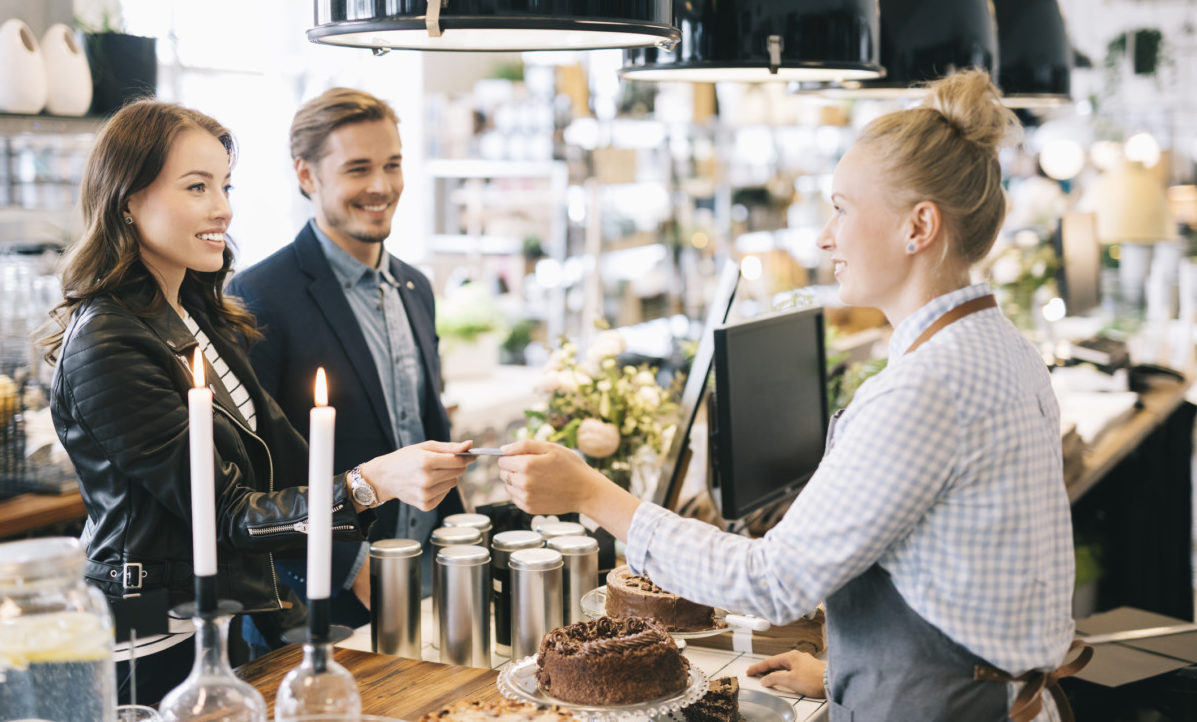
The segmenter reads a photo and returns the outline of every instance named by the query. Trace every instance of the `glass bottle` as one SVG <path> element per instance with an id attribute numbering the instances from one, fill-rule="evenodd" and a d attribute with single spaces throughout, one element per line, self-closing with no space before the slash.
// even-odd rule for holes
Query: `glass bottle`
<path id="1" fill-rule="evenodd" d="M 227 637 L 231 614 L 195 616 L 193 622 L 196 628 L 195 645 L 196 651 L 195 664 L 187 679 L 164 697 L 159 707 L 163 720 L 170 722 L 198 719 L 218 719 L 224 722 L 266 722 L 266 704 L 261 694 L 250 685 L 234 676 L 228 660 Z"/>
<path id="2" fill-rule="evenodd" d="M 0 543 L 0 716 L 4 719 L 34 718 L 58 720 L 83 719 L 110 722 L 114 720 L 116 703 L 113 620 L 104 594 L 84 581 L 84 553 L 77 539 L 55 537 Z"/>
<path id="3" fill-rule="evenodd" d="M 275 722 L 283 722 L 315 714 L 332 714 L 342 718 L 356 719 L 361 712 L 361 698 L 353 676 L 332 658 L 332 641 L 317 642 L 308 640 L 303 643 L 304 656 L 300 665 L 288 672 L 281 684 L 275 702 Z"/>

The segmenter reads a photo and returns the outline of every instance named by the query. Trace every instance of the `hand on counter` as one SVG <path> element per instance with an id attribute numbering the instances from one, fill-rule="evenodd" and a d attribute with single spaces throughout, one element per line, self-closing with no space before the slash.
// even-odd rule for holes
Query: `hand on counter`
<path id="1" fill-rule="evenodd" d="M 763 686 L 784 688 L 807 697 L 826 698 L 827 694 L 824 687 L 823 678 L 826 663 L 807 653 L 793 650 L 769 657 L 748 667 L 745 672 L 751 676 L 764 675 L 760 681 Z"/>
<path id="2" fill-rule="evenodd" d="M 380 502 L 396 498 L 405 503 L 424 511 L 434 509 L 456 485 L 473 458 L 458 456 L 470 447 L 472 441 L 454 442 L 427 441 L 405 447 L 361 464 L 362 477 L 375 488 Z"/>

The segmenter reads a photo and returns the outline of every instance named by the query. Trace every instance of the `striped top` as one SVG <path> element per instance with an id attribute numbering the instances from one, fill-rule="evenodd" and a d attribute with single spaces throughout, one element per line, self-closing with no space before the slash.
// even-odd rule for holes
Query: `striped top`
<path id="1" fill-rule="evenodd" d="M 255 407 L 248 391 L 222 359 L 206 334 L 184 309 L 182 320 L 195 337 L 209 363 L 217 374 L 221 382 L 237 406 L 238 410 L 250 429 L 256 432 L 257 428 Z"/>

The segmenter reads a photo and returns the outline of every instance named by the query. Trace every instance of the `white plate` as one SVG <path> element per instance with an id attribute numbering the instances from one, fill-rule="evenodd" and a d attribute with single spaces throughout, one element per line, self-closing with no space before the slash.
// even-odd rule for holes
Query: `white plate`
<path id="1" fill-rule="evenodd" d="M 714 636 L 728 632 L 732 629 L 725 620 L 727 612 L 715 607 L 714 616 L 716 623 L 724 625 L 702 630 L 682 631 L 669 631 L 670 635 L 676 639 L 693 639 Z M 580 601 L 581 608 L 589 618 L 594 619 L 606 615 L 605 607 L 606 597 L 606 586 L 604 585 L 592 590 L 584 595 Z"/>
<path id="2" fill-rule="evenodd" d="M 780 697 L 763 691 L 740 688 L 739 695 L 739 711 L 745 722 L 794 722 L 796 716 L 794 708 L 790 702 Z"/>
<path id="3" fill-rule="evenodd" d="M 510 663 L 501 670 L 497 683 L 498 690 L 505 697 L 519 701 L 533 702 L 544 705 L 555 705 L 569 710 L 582 719 L 594 722 L 611 722 L 636 718 L 668 715 L 692 704 L 704 696 L 708 689 L 708 679 L 705 673 L 694 665 L 690 665 L 688 685 L 685 690 L 675 695 L 630 705 L 617 705 L 601 707 L 575 704 L 556 699 L 540 690 L 536 675 L 537 667 L 535 654 Z"/>

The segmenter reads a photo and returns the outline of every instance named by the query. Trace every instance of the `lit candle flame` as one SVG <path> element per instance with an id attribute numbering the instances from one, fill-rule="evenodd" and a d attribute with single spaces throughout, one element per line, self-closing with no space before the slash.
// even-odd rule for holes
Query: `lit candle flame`
<path id="1" fill-rule="evenodd" d="M 319 367 L 317 371 L 315 385 L 315 405 L 319 407 L 323 407 L 328 405 L 328 398 L 326 376 L 323 367 Z"/>
<path id="2" fill-rule="evenodd" d="M 198 344 L 195 350 L 192 368 L 195 388 L 205 388 L 205 380 L 203 359 L 202 352 Z"/>

